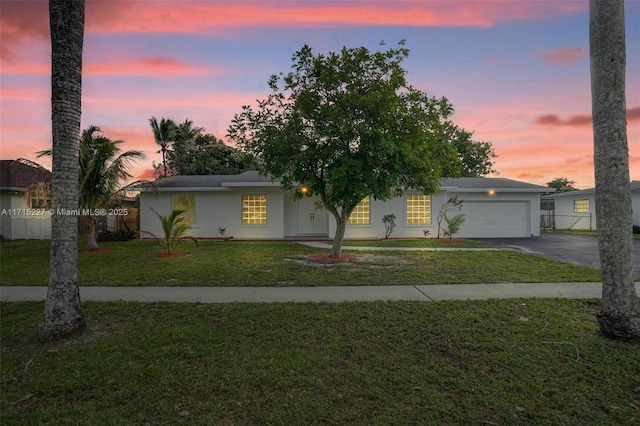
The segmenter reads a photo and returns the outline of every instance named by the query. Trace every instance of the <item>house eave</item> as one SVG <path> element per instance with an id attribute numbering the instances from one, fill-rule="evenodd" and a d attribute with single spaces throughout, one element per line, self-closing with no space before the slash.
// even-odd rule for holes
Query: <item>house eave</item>
<path id="1" fill-rule="evenodd" d="M 448 192 L 474 193 L 486 193 L 491 192 L 496 193 L 538 193 L 547 192 L 547 189 L 523 188 L 502 188 L 496 187 L 494 188 L 455 188 L 447 189 Z"/>
<path id="2" fill-rule="evenodd" d="M 143 193 L 152 194 L 155 192 L 228 192 L 232 190 L 224 187 L 174 187 L 164 188 L 160 187 L 155 190 L 151 189 L 144 189 L 139 192 Z"/>
<path id="3" fill-rule="evenodd" d="M 220 184 L 225 187 L 281 187 L 280 183 L 276 182 L 224 182 Z"/>
<path id="4" fill-rule="evenodd" d="M 13 187 L 2 187 L 1 189 L 0 187 L 0 191 L 17 192 L 22 193 L 26 192 L 26 190 L 25 188 Z"/>

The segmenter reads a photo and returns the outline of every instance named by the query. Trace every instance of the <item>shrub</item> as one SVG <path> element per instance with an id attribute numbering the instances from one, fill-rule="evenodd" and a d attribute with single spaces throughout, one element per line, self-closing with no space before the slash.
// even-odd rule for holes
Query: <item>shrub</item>
<path id="1" fill-rule="evenodd" d="M 96 234 L 96 238 L 97 242 L 114 241 L 128 241 L 136 237 L 136 233 L 132 231 L 122 230 L 118 231 L 98 231 Z"/>
<path id="2" fill-rule="evenodd" d="M 388 214 L 383 217 L 382 222 L 384 223 L 385 229 L 385 239 L 388 239 L 396 226 L 395 221 L 395 214 L 391 213 L 393 214 Z"/>

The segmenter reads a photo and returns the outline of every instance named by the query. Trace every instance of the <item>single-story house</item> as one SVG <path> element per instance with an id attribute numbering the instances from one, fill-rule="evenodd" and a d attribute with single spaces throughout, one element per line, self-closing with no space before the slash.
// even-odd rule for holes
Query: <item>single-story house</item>
<path id="1" fill-rule="evenodd" d="M 42 197 L 34 196 L 27 202 L 25 195 L 26 190 L 31 186 L 47 180 L 52 173 L 47 170 L 25 162 L 10 160 L 0 160 L 0 236 L 5 239 L 51 239 L 51 215 L 48 209 L 50 201 L 43 192 Z"/>
<path id="2" fill-rule="evenodd" d="M 140 194 L 140 229 L 158 235 L 162 234 L 159 220 L 151 209 L 165 215 L 174 209 L 186 210 L 185 219 L 190 224 L 189 235 L 201 238 L 220 238 L 219 227 L 226 230 L 224 236 L 239 239 L 276 239 L 290 237 L 333 237 L 336 227 L 335 218 L 325 209 L 318 208 L 318 197 L 307 197 L 294 202 L 291 192 L 283 190 L 278 182 L 272 182 L 269 178 L 250 171 L 238 175 L 176 176 L 164 178 L 154 182 L 158 192 L 144 191 Z M 415 191 L 408 191 L 401 197 L 383 201 L 368 198 L 362 201 L 352 214 L 346 229 L 345 238 L 381 238 L 385 237 L 384 215 L 394 214 L 396 227 L 390 237 L 412 238 L 437 235 L 437 216 L 442 206 L 452 195 L 463 201 L 460 211 L 451 211 L 450 215 L 460 212 L 465 214 L 465 221 L 456 237 L 467 238 L 523 237 L 540 236 L 540 194 L 549 190 L 545 187 L 503 178 L 459 178 L 442 180 L 440 192 L 431 196 Z"/>
<path id="3" fill-rule="evenodd" d="M 51 205 L 49 189 L 43 183 L 50 180 L 51 172 L 43 167 L 27 161 L 11 160 L 0 160 L 0 237 L 7 240 L 26 239 L 51 239 Z M 119 226 L 116 222 L 116 218 L 127 222 L 132 230 L 137 230 L 136 221 L 137 208 L 128 208 L 128 216 L 98 216 L 97 231 L 117 230 Z M 40 189 L 31 192 L 31 196 L 28 200 L 25 195 L 29 187 Z M 84 222 L 79 218 L 79 233 L 84 233 Z"/>
<path id="4" fill-rule="evenodd" d="M 596 191 L 594 187 L 589 189 L 571 191 L 541 196 L 543 202 L 549 201 L 553 203 L 553 209 L 548 212 L 551 218 L 548 222 L 552 224 L 555 229 L 590 230 L 597 230 L 596 220 L 595 197 Z M 632 181 L 630 185 L 632 208 L 632 220 L 634 225 L 640 225 L 640 181 Z"/>

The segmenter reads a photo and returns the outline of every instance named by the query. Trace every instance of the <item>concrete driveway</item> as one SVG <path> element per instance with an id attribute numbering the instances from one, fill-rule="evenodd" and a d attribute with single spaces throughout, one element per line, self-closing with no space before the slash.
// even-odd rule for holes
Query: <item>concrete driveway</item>
<path id="1" fill-rule="evenodd" d="M 600 269 L 600 262 L 598 250 L 597 240 L 596 236 L 553 233 L 542 232 L 540 237 L 528 238 L 482 239 L 475 239 L 492 247 L 501 248 L 510 248 L 526 253 L 548 258 L 596 268 Z M 633 239 L 633 252 L 634 274 L 636 277 L 640 276 L 640 240 Z"/>

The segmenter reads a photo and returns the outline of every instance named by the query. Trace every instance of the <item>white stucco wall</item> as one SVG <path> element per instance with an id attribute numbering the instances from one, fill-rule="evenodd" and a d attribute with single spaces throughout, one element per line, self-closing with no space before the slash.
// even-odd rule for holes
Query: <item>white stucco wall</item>
<path id="1" fill-rule="evenodd" d="M 597 222 L 595 200 L 595 194 L 585 194 L 567 195 L 555 198 L 555 229 L 561 229 L 588 230 L 597 230 Z M 631 193 L 632 209 L 632 221 L 634 225 L 640 226 L 640 192 L 635 191 Z M 589 213 L 576 213 L 574 210 L 574 201 L 589 199 Z"/>
<path id="2" fill-rule="evenodd" d="M 29 209 L 22 194 L 5 194 L 1 194 L 0 201 L 0 234 L 6 239 L 51 239 L 51 215 L 48 210 L 40 209 Z"/>
<path id="3" fill-rule="evenodd" d="M 555 197 L 555 208 L 554 213 L 555 225 L 555 229 L 590 230 L 597 230 L 595 207 L 595 194 L 579 194 L 574 197 L 570 196 Z M 589 212 L 575 212 L 574 204 L 575 200 L 589 200 Z"/>
<path id="4" fill-rule="evenodd" d="M 423 229 L 429 231 L 428 237 L 435 237 L 437 234 L 437 228 L 436 217 L 442 203 L 446 201 L 446 194 L 443 192 L 432 196 L 431 203 L 431 217 L 432 219 L 430 224 L 408 224 L 406 220 L 406 196 L 394 198 L 383 202 L 372 198 L 370 201 L 370 224 L 366 225 L 347 225 L 345 233 L 345 238 L 384 238 L 385 234 L 385 227 L 382 220 L 385 215 L 393 213 L 396 217 L 395 222 L 396 226 L 391 235 L 392 238 L 417 238 L 424 237 Z M 329 217 L 329 236 L 334 237 L 336 229 L 336 222 L 331 214 Z M 404 195 L 421 195 L 421 193 L 416 191 L 409 191 Z"/>
<path id="5" fill-rule="evenodd" d="M 151 232 L 159 236 L 161 232 L 159 220 L 149 208 L 155 209 L 161 214 L 169 214 L 171 207 L 171 195 L 195 195 L 195 223 L 191 226 L 188 235 L 200 238 L 219 238 L 218 227 L 226 228 L 225 236 L 240 239 L 265 239 L 312 235 L 333 237 L 336 229 L 335 219 L 327 210 L 317 209 L 312 205 L 317 199 L 306 198 L 301 201 L 292 201 L 290 192 L 283 192 L 279 187 L 263 187 L 232 187 L 216 190 L 184 192 L 170 191 L 157 195 L 146 193 L 141 194 L 141 230 Z M 455 236 L 460 238 L 505 237 L 518 237 L 539 236 L 539 193 L 529 192 L 499 192 L 491 196 L 484 192 L 448 192 L 444 190 L 431 198 L 431 224 L 407 224 L 406 195 L 419 195 L 419 192 L 407 192 L 405 196 L 383 202 L 372 199 L 370 205 L 370 223 L 366 225 L 347 225 L 345 238 L 384 238 L 385 228 L 382 220 L 385 215 L 393 213 L 396 217 L 392 238 L 424 238 L 424 230 L 429 231 L 427 238 L 434 238 L 438 236 L 437 216 L 442 205 L 454 194 L 464 201 L 461 213 L 465 213 L 466 221 Z M 267 194 L 267 225 L 242 225 L 242 194 Z M 451 211 L 449 215 L 455 215 L 458 211 Z M 142 234 L 143 239 L 150 236 Z"/>
<path id="6" fill-rule="evenodd" d="M 424 237 L 423 229 L 429 231 L 428 238 L 436 238 L 438 234 L 437 219 L 441 207 L 452 195 L 457 195 L 459 199 L 464 200 L 461 211 L 453 210 L 449 212 L 449 217 L 459 213 L 465 213 L 465 222 L 455 237 L 462 238 L 491 238 L 540 236 L 539 217 L 539 193 L 508 192 L 500 193 L 491 196 L 484 192 L 452 192 L 442 191 L 431 198 L 431 224 L 410 225 L 406 223 L 406 196 L 395 198 L 385 202 L 371 200 L 371 221 L 369 225 L 347 225 L 345 238 L 384 238 L 385 229 L 382 219 L 384 215 L 394 213 L 396 217 L 396 227 L 391 235 L 392 238 L 417 238 Z M 334 235 L 336 227 L 335 219 L 330 215 L 329 237 Z M 408 192 L 404 195 L 421 194 L 418 192 Z M 446 226 L 443 220 L 442 227 Z"/>
<path id="7" fill-rule="evenodd" d="M 247 188 L 239 187 L 223 191 L 191 192 L 168 192 L 157 195 L 146 193 L 140 194 L 140 217 L 141 231 L 147 231 L 159 236 L 163 235 L 159 220 L 150 208 L 163 215 L 171 212 L 171 195 L 195 195 L 195 223 L 191 225 L 188 235 L 199 238 L 219 238 L 218 227 L 226 228 L 224 236 L 239 239 L 259 239 L 282 238 L 284 234 L 284 210 L 283 193 L 279 188 L 269 187 L 263 187 Z M 267 225 L 242 225 L 242 198 L 243 194 L 267 194 Z M 141 238 L 150 238 L 148 234 L 141 233 Z"/>

